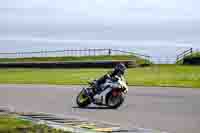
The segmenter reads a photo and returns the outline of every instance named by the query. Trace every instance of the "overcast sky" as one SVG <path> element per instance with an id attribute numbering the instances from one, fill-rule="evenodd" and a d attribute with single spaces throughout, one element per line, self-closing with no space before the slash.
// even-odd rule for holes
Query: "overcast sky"
<path id="1" fill-rule="evenodd" d="M 143 48 L 148 48 L 153 46 L 166 47 L 198 47 L 200 43 L 200 8 L 199 10 L 200 0 L 0 0 L 0 52 L 5 51 L 11 51 L 43 49 L 60 49 L 68 47 L 118 47 L 122 48 L 126 47 L 131 48 L 143 45 Z"/>

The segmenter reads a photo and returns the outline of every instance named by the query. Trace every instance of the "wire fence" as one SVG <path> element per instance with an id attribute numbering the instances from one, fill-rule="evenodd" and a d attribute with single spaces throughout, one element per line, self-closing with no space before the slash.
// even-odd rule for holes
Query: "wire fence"
<path id="1" fill-rule="evenodd" d="M 54 57 L 71 56 L 94 56 L 107 55 L 111 56 L 112 55 L 133 55 L 144 58 L 145 59 L 150 59 L 150 56 L 136 53 L 131 52 L 117 49 L 67 49 L 63 50 L 47 51 L 43 51 L 27 52 L 23 52 L 5 53 L 0 53 L 0 58 L 21 58 L 38 57 Z"/>
<path id="2" fill-rule="evenodd" d="M 66 50 L 62 50 L 46 51 L 42 51 L 26 52 L 22 52 L 6 53 L 0 53 L 0 58 L 19 58 L 36 57 L 51 57 L 68 56 L 93 56 L 102 55 L 106 55 L 110 54 L 110 50 L 104 49 L 68 49 Z"/>
<path id="3" fill-rule="evenodd" d="M 169 57 L 171 56 L 165 57 L 156 57 L 150 56 L 143 54 L 136 53 L 119 49 L 68 49 L 62 50 L 46 51 L 42 51 L 26 52 L 22 52 L 4 53 L 0 53 L 0 58 L 22 58 L 41 57 L 54 57 L 73 56 L 98 56 L 103 55 L 107 56 L 116 55 L 132 55 L 137 56 L 150 61 L 156 64 L 173 64 L 182 59 L 186 56 L 191 54 L 195 52 L 199 52 L 200 51 L 199 49 L 195 49 L 191 48 L 187 50 L 186 50 L 179 54 L 177 54 L 177 57 Z"/>

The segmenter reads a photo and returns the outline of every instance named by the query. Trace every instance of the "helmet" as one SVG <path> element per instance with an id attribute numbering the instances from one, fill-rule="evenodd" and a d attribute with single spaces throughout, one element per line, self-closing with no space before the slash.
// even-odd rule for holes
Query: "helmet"
<path id="1" fill-rule="evenodd" d="M 116 73 L 119 73 L 123 75 L 124 74 L 126 70 L 126 66 L 122 63 L 120 63 L 116 65 L 114 69 L 115 74 Z"/>

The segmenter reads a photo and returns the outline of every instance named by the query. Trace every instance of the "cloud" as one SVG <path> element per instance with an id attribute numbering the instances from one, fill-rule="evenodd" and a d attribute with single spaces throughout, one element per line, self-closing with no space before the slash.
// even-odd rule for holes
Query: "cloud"
<path id="1" fill-rule="evenodd" d="M 174 42 L 178 41 L 185 42 L 200 42 L 199 38 L 200 32 L 200 19 L 199 8 L 200 2 L 197 0 L 72 0 L 28 0 L 0 0 L 0 37 L 13 37 L 18 36 L 26 38 L 27 36 L 35 38 L 40 37 L 47 38 L 51 40 L 55 39 L 82 40 L 95 40 L 101 42 L 100 40 L 132 41 L 161 41 Z M 163 43 L 163 45 L 168 45 L 167 43 Z"/>
<path id="2" fill-rule="evenodd" d="M 79 16 L 83 15 L 88 17 L 103 18 L 112 20 L 113 19 L 121 19 L 121 18 L 129 20 L 133 20 L 138 18 L 141 19 L 141 18 L 145 19 L 145 17 L 158 18 L 167 17 L 168 19 L 172 18 L 173 19 L 187 17 L 200 17 L 198 13 L 198 6 L 200 3 L 198 0 L 166 0 L 168 1 L 159 0 L 104 0 L 61 0 L 56 1 L 48 0 L 5 0 L 7 1 L 0 0 L 1 8 L 9 10 L 15 12 L 18 10 L 20 12 L 24 11 L 23 16 L 26 11 L 28 15 L 37 15 L 39 16 L 44 13 L 48 14 L 52 14 L 52 16 L 59 15 L 63 16 L 73 14 Z"/>

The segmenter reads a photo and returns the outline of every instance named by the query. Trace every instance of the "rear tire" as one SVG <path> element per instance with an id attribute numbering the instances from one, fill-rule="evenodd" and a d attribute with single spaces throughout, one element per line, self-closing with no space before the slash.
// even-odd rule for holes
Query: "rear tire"
<path id="1" fill-rule="evenodd" d="M 85 94 L 83 90 L 78 94 L 78 95 L 76 99 L 76 102 L 78 106 L 82 108 L 86 107 L 91 103 L 90 98 L 90 97 Z M 84 100 L 83 101 L 83 99 L 84 99 Z M 81 100 L 82 100 L 82 101 L 81 102 Z"/>
<path id="2" fill-rule="evenodd" d="M 122 94 L 118 96 L 113 96 L 112 93 L 109 93 L 107 97 L 107 102 L 106 102 L 109 107 L 113 109 L 117 109 L 118 108 L 123 104 L 124 100 L 124 95 Z M 113 98 L 115 99 L 113 100 L 118 100 L 115 104 L 111 105 L 110 102 L 112 102 Z"/>

